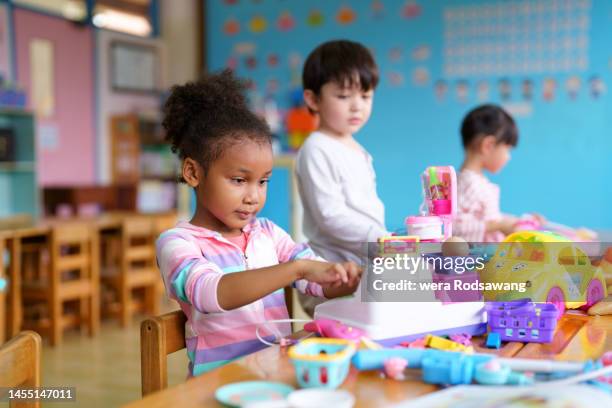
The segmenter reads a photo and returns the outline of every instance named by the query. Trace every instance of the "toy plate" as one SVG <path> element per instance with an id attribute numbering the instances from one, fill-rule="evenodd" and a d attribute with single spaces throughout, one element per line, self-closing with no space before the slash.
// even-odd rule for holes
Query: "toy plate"
<path id="1" fill-rule="evenodd" d="M 283 400 L 295 389 L 292 386 L 282 383 L 263 381 L 248 381 L 229 384 L 218 388 L 215 393 L 215 398 L 221 403 L 227 406 L 234 407 L 239 407 L 257 402 Z"/>

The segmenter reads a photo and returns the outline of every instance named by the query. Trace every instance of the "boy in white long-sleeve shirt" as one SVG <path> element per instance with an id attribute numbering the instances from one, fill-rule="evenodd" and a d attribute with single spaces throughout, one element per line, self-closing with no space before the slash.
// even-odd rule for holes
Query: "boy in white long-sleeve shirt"
<path id="1" fill-rule="evenodd" d="M 296 168 L 299 190 L 304 209 L 304 231 L 313 250 L 319 255 L 332 262 L 351 261 L 362 263 L 366 242 L 374 242 L 380 237 L 389 235 L 384 222 L 384 206 L 376 192 L 376 177 L 370 154 L 352 136 L 367 123 L 371 113 L 374 90 L 377 85 L 379 76 L 376 64 L 370 52 L 361 44 L 345 40 L 325 42 L 313 50 L 306 60 L 303 71 L 304 98 L 309 109 L 319 116 L 319 129 L 308 137 L 298 153 Z M 307 313 L 312 313 L 314 306 L 309 298 L 299 298 Z"/>

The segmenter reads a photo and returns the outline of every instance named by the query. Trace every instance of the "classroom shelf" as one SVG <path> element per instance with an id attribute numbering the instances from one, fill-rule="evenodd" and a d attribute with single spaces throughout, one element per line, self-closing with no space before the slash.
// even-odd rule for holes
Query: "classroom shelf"
<path id="1" fill-rule="evenodd" d="M 24 213 L 36 218 L 40 211 L 40 198 L 36 170 L 35 131 L 34 115 L 30 112 L 14 109 L 0 109 L 0 129 L 11 134 L 10 141 L 10 157 L 4 157 L 4 161 L 0 161 L 0 218 Z"/>
<path id="2" fill-rule="evenodd" d="M 111 117 L 112 173 L 112 179 L 114 184 L 132 184 L 137 185 L 137 209 L 142 212 L 157 212 L 185 208 L 188 204 L 181 203 L 185 194 L 180 194 L 177 179 L 180 166 L 179 160 L 172 152 L 169 144 L 165 142 L 160 118 L 150 115 L 124 114 Z"/>
<path id="3" fill-rule="evenodd" d="M 35 171 L 35 162 L 0 162 L 0 172 L 31 172 Z"/>

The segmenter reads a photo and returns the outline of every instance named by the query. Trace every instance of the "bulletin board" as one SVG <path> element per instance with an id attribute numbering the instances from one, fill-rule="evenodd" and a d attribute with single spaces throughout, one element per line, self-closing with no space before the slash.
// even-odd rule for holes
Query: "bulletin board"
<path id="1" fill-rule="evenodd" d="M 419 174 L 427 166 L 444 164 L 461 165 L 463 155 L 459 133 L 460 122 L 465 113 L 478 104 L 489 102 L 501 104 L 515 116 L 520 130 L 520 140 L 507 167 L 491 179 L 501 185 L 502 211 L 517 214 L 536 211 L 556 222 L 599 229 L 612 229 L 612 182 L 612 152 L 610 91 L 612 75 L 612 2 L 601 0 L 365 0 L 291 2 L 279 0 L 213 0 L 207 2 L 206 57 L 211 71 L 231 66 L 241 76 L 252 80 L 254 96 L 274 98 L 280 107 L 289 107 L 291 91 L 300 87 L 302 61 L 316 45 L 327 40 L 345 38 L 361 42 L 371 49 L 380 67 L 381 81 L 375 96 L 372 118 L 355 137 L 373 154 L 379 194 L 386 206 L 387 227 L 393 229 L 400 227 L 405 216 L 417 213 L 421 199 Z"/>
<path id="2" fill-rule="evenodd" d="M 121 41 L 114 41 L 110 44 L 111 66 L 111 80 L 113 89 L 117 91 L 142 92 L 157 92 L 159 89 L 159 75 L 158 71 L 160 64 L 156 48 L 152 46 L 147 46 L 140 44 Z"/>

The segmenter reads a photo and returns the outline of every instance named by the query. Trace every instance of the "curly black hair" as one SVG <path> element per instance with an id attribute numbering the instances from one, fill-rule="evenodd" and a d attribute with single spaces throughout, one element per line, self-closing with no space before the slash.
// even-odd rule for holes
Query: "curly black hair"
<path id="1" fill-rule="evenodd" d="M 173 152 L 178 154 L 181 159 L 191 158 L 197 161 L 206 173 L 212 163 L 219 158 L 227 147 L 245 140 L 250 140 L 260 143 L 271 143 L 271 132 L 265 121 L 250 110 L 245 93 L 247 86 L 246 82 L 235 77 L 229 69 L 222 72 L 204 75 L 200 80 L 172 87 L 171 93 L 165 104 L 163 126 L 166 131 L 166 139 L 171 143 Z M 184 182 L 181 176 L 180 182 Z"/>

